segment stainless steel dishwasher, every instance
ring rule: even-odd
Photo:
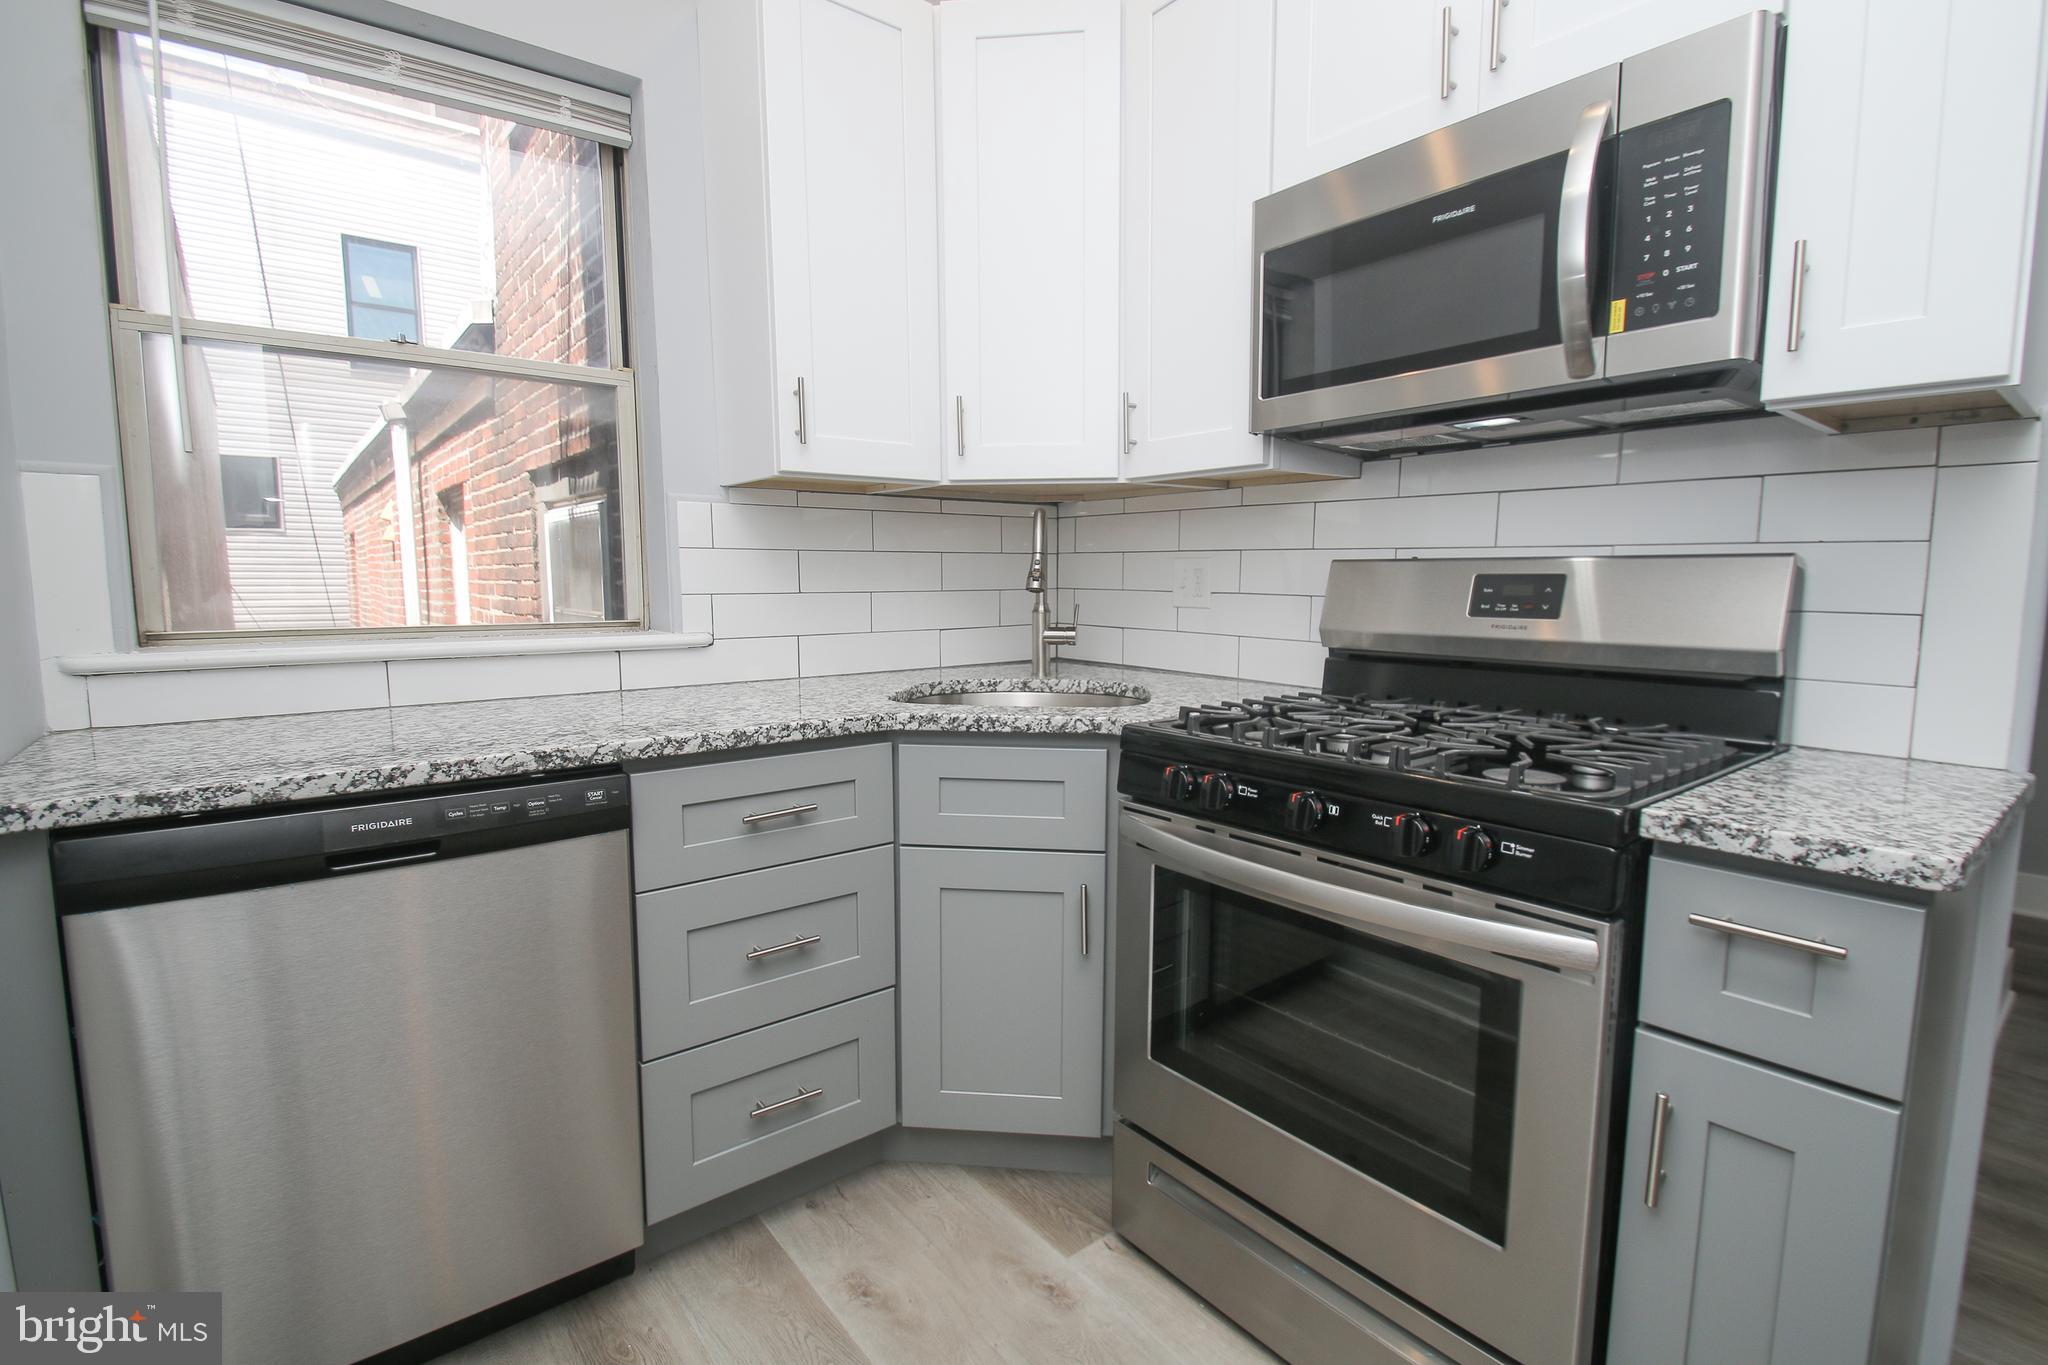
[[[394,1350],[421,1356],[630,1269],[642,1230],[627,779],[616,774],[57,838],[52,851],[108,1288],[223,1290],[223,1343],[227,1362],[347,1362]]]

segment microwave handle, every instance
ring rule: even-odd
[[[1152,849],[1156,859],[1177,869],[1256,897],[1280,901],[1341,924],[1406,932],[1448,944],[1568,970],[1595,972],[1602,952],[1597,941],[1574,934],[1499,923],[1332,884],[1220,852],[1148,823],[1137,840]]]
[[[1610,98],[1586,106],[1569,147],[1560,200],[1556,276],[1558,314],[1568,377],[1576,379],[1593,377],[1595,370],[1589,278],[1593,227],[1593,198],[1599,152],[1614,105]]]

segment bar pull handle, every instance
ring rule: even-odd
[[[1746,938],[1835,960],[1846,960],[1850,954],[1847,948],[1818,940],[1803,938],[1737,922],[1699,914],[1688,914],[1688,924],[1733,936]]]
[[[1135,444],[1133,433],[1133,416],[1136,406],[1127,390],[1123,395],[1122,436],[1122,445],[1123,453],[1128,454],[1134,450]]]
[[[432,860],[440,855],[440,844],[436,842],[424,845],[412,845],[386,851],[352,855],[330,855],[325,862],[329,873],[342,874]]]
[[[789,1107],[819,1098],[824,1094],[823,1090],[801,1087],[796,1095],[777,1101],[764,1103],[757,1101],[750,1111],[750,1117],[758,1119]]]
[[[1658,1092],[1654,1101],[1644,1201],[1646,1209],[1657,1209],[1661,1185],[1664,1175],[1664,1149],[1667,1124],[1672,1108],[1668,1093]]]
[[[818,810],[817,803],[808,803],[767,811],[746,814],[741,817],[741,822],[748,825],[806,814]]]
[[[1592,203],[1599,152],[1613,108],[1612,99],[1596,101],[1584,109],[1568,150],[1560,200],[1556,276],[1557,305],[1567,374],[1573,378],[1589,378],[1595,373],[1590,293],[1590,269],[1593,223]]]
[[[1080,883],[1079,895],[1080,919],[1080,954],[1083,959],[1089,958],[1091,951],[1091,922],[1089,888],[1087,883]]]
[[[799,445],[807,445],[808,441],[807,403],[806,382],[803,376],[797,376],[795,391],[797,420],[796,435]]]
[[[821,936],[813,934],[801,936],[782,943],[766,947],[754,946],[743,955],[748,961],[758,960],[780,953],[809,946],[821,942]]]
[[[1440,55],[1440,99],[1448,100],[1458,86],[1451,74],[1451,41],[1460,33],[1454,23],[1452,6],[1444,5],[1441,12]]]
[[[1505,59],[1501,44],[1502,13],[1510,0],[1493,0],[1492,7],[1489,58],[1489,71],[1497,71]]]
[[[1792,279],[1788,311],[1788,331],[1786,347],[1788,352],[1798,352],[1803,336],[1803,285],[1808,268],[1806,239],[1796,239],[1793,249],[1791,268]]]
[[[955,405],[956,453],[959,458],[965,458],[967,452],[964,409],[964,396],[956,395]]]

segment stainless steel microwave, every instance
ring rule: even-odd
[[[1768,211],[1780,40],[1778,16],[1758,11],[1473,117],[1259,200],[1255,212],[1256,325],[1251,429],[1366,455],[1489,444],[1746,415],[1757,412]]]

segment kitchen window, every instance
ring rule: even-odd
[[[154,40],[147,0],[85,0],[96,38],[113,285],[113,343],[138,621],[143,642],[386,632],[637,628],[643,616],[634,377],[623,356],[617,186],[630,121],[626,99],[281,4],[161,6]]]

